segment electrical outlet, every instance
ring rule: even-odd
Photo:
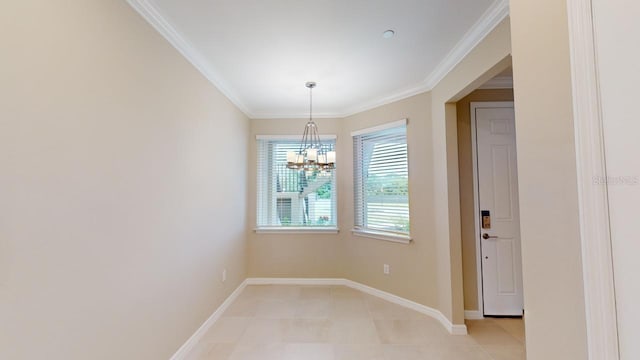
[[[385,275],[389,275],[390,273],[390,268],[389,264],[384,264],[383,269],[383,271]]]
[[[222,273],[222,282],[225,282],[227,277],[227,271],[225,268]]]

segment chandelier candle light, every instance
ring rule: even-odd
[[[310,96],[310,113],[309,120],[306,125],[304,130],[299,152],[291,151],[287,152],[287,166],[289,169],[310,171],[329,171],[335,169],[336,151],[328,151],[323,147],[318,133],[317,126],[313,120],[312,115],[312,91],[316,84],[315,82],[307,82],[305,87],[309,88]]]

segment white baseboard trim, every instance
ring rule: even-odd
[[[205,334],[237,298],[247,285],[247,281],[245,280],[240,284],[214,312],[196,331],[174,354],[169,360],[182,360],[186,359],[195,346]]]
[[[466,310],[465,309],[464,314],[465,319],[470,320],[479,320],[484,319],[483,313],[479,310]]]
[[[249,278],[245,281],[247,285],[341,285],[349,287],[413,310],[434,318],[440,322],[451,335],[466,335],[468,331],[465,324],[455,325],[438,310],[432,308],[401,297],[351,280],[340,278]]]

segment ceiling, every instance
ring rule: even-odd
[[[233,102],[251,118],[288,118],[309,116],[308,90],[304,85],[306,81],[316,81],[318,85],[314,92],[314,117],[342,117],[429,90],[508,14],[507,0],[180,0],[127,0],[139,12]],[[388,29],[395,30],[395,36],[388,39],[381,35]]]

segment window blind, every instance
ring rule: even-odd
[[[287,151],[299,151],[300,140],[282,139],[271,137],[257,138],[257,228],[336,228],[336,188],[335,169],[330,172],[318,172],[314,173],[292,170],[287,168]],[[328,151],[334,151],[335,139],[322,140],[323,147]]]
[[[372,231],[403,235],[409,235],[408,161],[408,156],[406,136],[406,125],[403,121],[401,125],[389,128],[385,126],[382,130],[374,130],[370,132],[361,131],[353,135],[354,155],[354,192],[355,226],[356,230]]]

